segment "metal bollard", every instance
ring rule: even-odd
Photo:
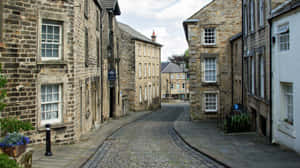
[[[51,147],[51,128],[50,130],[51,125],[50,124],[46,124],[46,149],[45,156],[52,156]]]

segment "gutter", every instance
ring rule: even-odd
[[[269,85],[270,89],[269,88],[270,92],[270,107],[269,118],[270,130],[269,143],[272,143],[273,137],[273,114],[272,116],[273,110],[272,106],[273,104],[272,87],[272,78],[273,80],[272,73],[272,43],[272,19],[268,19],[269,27],[269,49],[270,69],[269,76],[270,74],[269,80],[270,78],[270,87]],[[269,15],[271,16],[272,14],[271,9]]]

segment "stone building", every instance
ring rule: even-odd
[[[270,140],[271,134],[271,122],[270,104],[271,100],[270,93],[270,51],[270,26],[268,22],[269,15],[272,9],[284,2],[286,0],[274,0],[270,1],[266,0],[243,0],[243,71],[244,73],[243,78],[244,96],[244,100],[243,100],[245,109],[251,114],[253,128],[261,135],[266,136],[267,139]]]
[[[155,109],[160,107],[160,90],[161,86],[160,81],[160,71],[161,49],[162,45],[156,42],[156,36],[153,32],[152,39],[150,39],[135,30],[129,26],[123,23],[119,23],[121,41],[120,45],[122,66],[120,67],[121,71],[121,87],[122,93],[128,95],[129,106],[132,111],[141,111],[149,109]]]
[[[189,84],[187,72],[187,69],[183,68],[176,64],[166,62],[168,63],[163,63],[161,64],[165,64],[161,70],[161,95],[162,99],[166,99],[170,98],[175,99],[179,99],[184,100],[188,98],[189,94]]]
[[[232,68],[231,72],[232,78],[231,76],[232,82],[231,80],[232,84],[232,106],[235,104],[242,105],[243,103],[243,93],[242,74],[242,33],[239,33],[235,35],[230,39],[231,47],[231,62],[232,60],[231,67]]]
[[[91,0],[58,1],[46,0],[1,0],[0,5],[0,27],[1,31],[0,60],[3,67],[3,73],[8,79],[7,88],[6,109],[1,113],[1,117],[16,117],[21,120],[30,121],[35,129],[28,133],[33,143],[42,143],[45,139],[45,124],[51,124],[52,130],[52,138],[54,143],[71,143],[77,141],[81,135],[100,125],[101,121],[113,116],[118,116],[119,104],[114,104],[115,111],[110,115],[110,106],[106,107],[111,103],[107,77],[108,70],[115,62],[117,55],[116,38],[113,32],[117,30],[115,16],[121,14],[116,0],[109,1]],[[118,77],[115,82],[118,83]]]
[[[190,112],[192,120],[203,119],[207,119],[221,117],[223,114],[231,111],[232,100],[227,98],[232,96],[231,67],[230,44],[230,38],[241,31],[242,14],[241,11],[242,3],[238,0],[214,0],[199,11],[189,18],[183,23],[187,41],[189,45],[190,63],[189,69],[190,79],[190,103],[191,105]]]

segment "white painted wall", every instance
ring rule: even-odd
[[[272,80],[273,84],[272,90],[273,108],[273,142],[281,144],[293,149],[299,153],[300,153],[300,21],[300,9],[298,9],[281,16],[277,18],[273,21],[272,32],[272,37],[276,36],[276,41],[273,45],[272,50],[272,66],[273,78]],[[293,89],[294,118],[294,124],[292,125],[284,121],[281,98],[281,91],[280,82],[286,82],[293,83]],[[287,51],[279,51],[279,41],[277,33],[277,28],[281,25],[289,22],[290,38],[290,49]]]

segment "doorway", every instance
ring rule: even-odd
[[[109,116],[110,118],[114,117],[115,105],[115,88],[110,88],[110,111]]]

